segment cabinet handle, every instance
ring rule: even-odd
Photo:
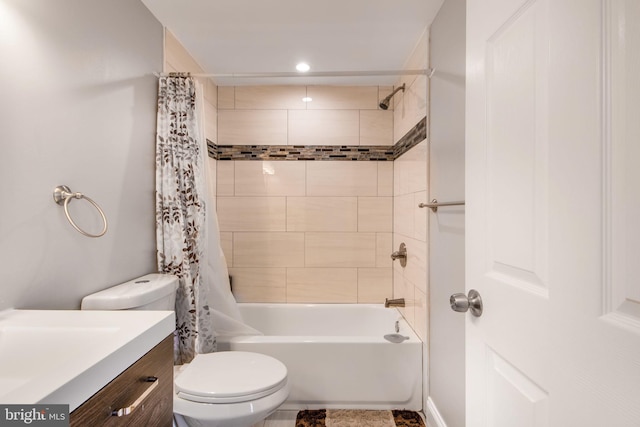
[[[158,377],[148,377],[144,380],[152,384],[129,406],[122,408],[114,410],[111,413],[112,416],[120,417],[129,415],[139,406],[140,406],[146,397],[158,386],[159,382]]]

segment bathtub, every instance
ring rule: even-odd
[[[289,397],[281,409],[397,409],[420,410],[422,406],[422,343],[397,310],[379,305],[349,304],[281,304],[243,303],[238,305],[246,323],[262,332],[263,336],[218,337],[218,349],[251,351],[270,355],[282,361],[287,367],[291,389]],[[396,321],[399,334],[409,338],[401,343],[393,343],[385,339],[385,334],[396,334]]]

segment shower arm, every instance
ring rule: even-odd
[[[405,88],[405,84],[403,82],[403,85],[398,87],[390,94],[386,97],[383,100],[389,102],[392,97],[399,91],[402,90],[404,93]]]

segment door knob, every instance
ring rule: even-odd
[[[469,292],[468,296],[463,293],[458,293],[451,295],[450,300],[450,304],[453,311],[460,312],[466,312],[470,309],[472,315],[478,317],[482,316],[483,308],[482,300],[479,293],[476,290],[472,289]]]

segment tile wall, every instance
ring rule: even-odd
[[[401,242],[406,243],[408,255],[407,264],[403,269],[398,261],[393,263],[393,290],[394,298],[406,298],[406,307],[400,311],[424,342],[427,343],[428,319],[428,247],[427,242],[428,226],[428,209],[418,208],[419,203],[428,201],[428,143],[426,138],[394,159],[393,220],[393,251],[397,250]],[[423,123],[429,112],[428,99],[428,78],[425,74],[416,76],[402,76],[395,85],[407,84],[405,91],[394,97],[394,142],[400,141],[405,134],[419,123]],[[404,69],[425,69],[429,68],[428,53],[428,31],[425,31],[405,65]],[[426,347],[425,354],[429,354]]]
[[[218,145],[299,145],[388,146],[393,144],[393,112],[389,110],[385,111],[378,108],[379,99],[384,97],[392,91],[393,87],[363,86],[237,86],[235,87],[219,87],[218,112]],[[302,102],[303,97],[310,97],[312,102]]]
[[[234,294],[239,301],[276,302],[305,302],[378,303],[391,296],[392,271],[390,258],[392,238],[392,190],[393,166],[392,162],[218,161],[218,215],[224,250],[233,280]]]
[[[218,162],[217,194],[218,214],[224,250],[233,280],[234,294],[239,301],[279,302],[379,303],[392,296],[392,270],[391,259],[393,215],[393,163],[389,161],[222,160]],[[377,102],[394,88],[388,87],[272,86],[219,87],[217,145],[342,146],[391,146],[393,142],[393,112],[378,110]],[[314,100],[309,103],[301,102],[306,95]]]
[[[418,208],[418,204],[430,200],[428,179],[429,157],[428,140],[424,140],[394,160],[394,197],[393,246],[395,251],[402,241],[407,245],[408,258],[406,267],[402,268],[399,263],[395,262],[393,276],[394,298],[404,297],[408,305],[400,311],[423,341],[423,370],[422,374],[423,392],[423,407],[426,408],[426,400],[429,395],[429,296],[428,221],[433,218],[429,209]],[[394,101],[394,142],[425,117],[429,117],[429,79],[424,75],[412,77],[408,76],[401,78],[397,84],[406,83],[406,91]],[[416,45],[413,53],[405,65],[404,69],[427,69],[429,65],[429,33],[427,29]]]
[[[425,140],[394,161],[394,194],[393,247],[396,251],[402,242],[406,243],[408,257],[406,267],[402,268],[399,262],[394,262],[394,298],[404,297],[407,302],[406,307],[402,310],[404,316],[418,334],[425,341],[427,334],[427,315],[428,301],[427,280],[428,276],[427,231],[427,221],[430,209],[418,208],[418,204],[422,202],[428,202],[427,184],[427,170],[428,146]]]

